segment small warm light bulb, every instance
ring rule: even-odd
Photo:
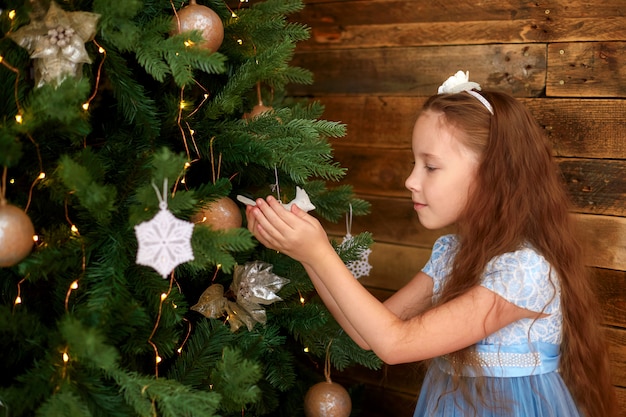
[[[9,11],[8,15],[9,19],[13,20],[14,19],[16,15],[16,11],[14,10],[10,10],[12,11]]]
[[[301,304],[304,304],[305,302],[304,296],[303,298],[301,295],[300,300]]]
[[[186,106],[186,105],[185,101],[180,101],[179,106],[180,109],[184,109]]]
[[[41,172],[38,177],[39,180],[43,180],[46,176],[47,175],[43,172]]]
[[[102,54],[106,53],[105,52],[105,49],[101,47],[99,47],[98,52]]]
[[[309,352],[309,348],[307,347],[305,347],[304,350],[305,353],[308,353]]]
[[[185,178],[182,178],[181,181],[182,184],[185,184],[186,183]]]
[[[23,303],[22,302],[22,300],[20,296],[17,296],[14,303],[15,305]]]
[[[0,55],[0,64],[2,62],[4,58],[2,58],[4,57]]]
[[[162,293],[160,298],[161,298],[162,301],[166,299],[167,298],[167,294],[166,293]]]
[[[221,269],[222,265],[220,264],[218,264],[216,265],[217,269]],[[206,218],[205,219],[206,221]]]
[[[173,309],[174,307],[175,309],[179,307],[174,303],[172,302]]]
[[[39,240],[39,236],[37,235],[33,235],[33,240],[34,242],[38,242]]]
[[[237,18],[238,17],[235,12],[232,12],[231,15],[232,18]]]
[[[89,103],[87,102],[83,104],[82,107],[86,112],[89,108]]]
[[[75,225],[71,225],[71,231],[76,234],[78,234],[78,229]]]
[[[157,364],[161,362],[162,360],[162,358],[161,357],[157,355],[156,358],[156,362]]]
[[[195,134],[195,130],[191,129],[190,130],[191,135],[194,135]]]
[[[63,360],[66,364],[69,360],[69,355],[65,352],[63,352]]]
[[[190,47],[196,44],[194,42],[190,40],[186,40],[184,43],[184,44],[186,47]]]
[[[70,288],[73,290],[76,290],[78,287],[78,281],[76,280],[71,284]]]
[[[182,354],[182,347],[181,347],[177,349],[177,352],[180,354]]]
[[[13,178],[12,177],[9,181],[10,184],[15,184],[15,179]]]
[[[210,95],[206,93],[203,95],[204,99],[207,99],[209,96]]]
[[[243,43],[242,39],[238,39],[237,42],[238,44],[242,45]]]
[[[23,120],[22,115],[18,114],[15,117],[15,119],[18,124],[22,124]]]
[[[191,166],[190,162],[185,162],[184,167],[186,169],[187,169]],[[193,133],[193,129],[191,132]]]

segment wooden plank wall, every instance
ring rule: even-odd
[[[624,0],[495,0],[446,2],[421,0],[308,0],[303,11],[292,19],[311,26],[312,38],[298,46],[293,63],[311,70],[316,77],[313,86],[293,86],[290,95],[315,98],[326,105],[325,119],[345,122],[349,129],[346,137],[333,141],[336,159],[349,170],[345,181],[353,185],[358,195],[372,203],[372,214],[354,219],[352,233],[371,231],[376,241],[370,260],[374,269],[360,281],[382,300],[405,283],[428,259],[433,241],[445,231],[427,231],[419,225],[403,182],[412,167],[410,138],[415,116],[425,97],[435,92],[438,85],[448,76],[460,69],[470,70],[471,79],[486,87],[506,90],[528,105],[553,143],[560,167],[568,184],[587,247],[588,262],[596,274],[604,307],[604,318],[611,345],[613,377],[622,408],[626,410],[626,104],[626,7]],[[411,416],[423,373],[417,365],[386,366],[379,373],[355,368],[338,376],[347,383],[362,382],[365,394],[354,408],[364,416]],[[340,237],[346,233],[345,224],[325,224],[330,234]]]

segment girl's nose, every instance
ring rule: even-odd
[[[405,183],[405,187],[410,191],[417,191],[419,188],[419,181],[418,176],[415,169],[413,169],[409,176],[406,178]]]

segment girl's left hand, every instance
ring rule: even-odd
[[[284,208],[280,202],[270,195],[267,200],[256,199],[257,206],[248,206],[245,211],[248,222],[248,228],[264,246],[281,252],[303,263],[313,263],[322,258],[328,250],[334,251],[322,226],[319,221],[295,205],[292,206],[290,211]]]

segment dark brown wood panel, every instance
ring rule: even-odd
[[[322,96],[317,98],[325,107],[324,115],[326,119],[339,121],[347,125],[347,136],[332,140],[332,145],[341,144],[362,147],[377,147],[410,149],[412,129],[420,109],[425,101],[425,97],[401,97],[372,95],[334,96]]]
[[[405,200],[393,198],[377,197],[368,197],[360,195],[372,203],[371,214],[353,220],[353,234],[363,231],[371,231],[376,242],[399,245],[398,253],[404,251],[403,246],[409,246],[425,249],[430,249],[436,237],[442,234],[452,232],[452,228],[435,231],[428,231],[420,226],[412,209],[410,198]],[[584,214],[576,214],[577,225],[585,248],[586,264],[590,266],[621,271],[626,271],[626,218],[622,217]],[[327,224],[330,233],[340,236],[345,235],[345,229],[340,225]],[[398,254],[392,252],[381,256],[393,265],[398,258]],[[394,288],[389,281],[387,288]]]
[[[390,198],[378,196],[361,196],[371,204],[371,213],[364,216],[354,217],[351,230],[352,235],[366,231],[372,233],[373,237],[376,242],[397,244],[430,250],[436,239],[443,234],[452,233],[453,227],[434,231],[426,229],[420,224],[410,198]],[[334,223],[322,222],[328,233],[337,236],[343,236],[346,232],[344,222]]]
[[[314,75],[314,83],[308,86],[296,85],[290,87],[290,95],[313,95],[317,93],[330,92],[337,94],[380,94],[414,96],[427,96],[436,92],[438,87],[446,77],[453,74],[460,68],[466,68],[471,61],[471,78],[486,88],[498,88],[519,97],[530,97],[540,95],[545,87],[546,57],[546,46],[541,44],[519,44],[515,45],[485,45],[461,46],[397,48],[383,48],[371,50],[337,50],[314,52],[300,52],[295,54],[292,64],[312,71]]]
[[[554,148],[555,154],[559,156],[571,156],[585,158],[626,159],[626,100],[618,99],[549,99],[521,99],[544,129]],[[415,97],[368,95],[343,96],[335,95],[324,95],[316,98],[326,107],[324,118],[339,121],[347,125],[347,136],[333,140],[333,145],[346,145],[358,147],[411,148],[411,135],[416,116],[424,101],[425,97]]]
[[[305,0],[306,7],[300,12],[292,15],[295,21],[306,22],[312,26],[328,25],[332,24],[349,26],[362,25],[425,22],[481,21],[486,22],[509,20],[538,19],[546,16],[554,20],[565,18],[577,18],[604,19],[614,17],[622,17],[626,15],[623,0],[584,1],[556,0],[530,2],[526,0],[482,0],[478,2],[471,0],[461,0],[453,2],[438,1],[434,2],[394,0],[343,0],[339,1],[319,0]]]
[[[559,167],[569,188],[570,194],[574,200],[574,204],[578,211],[587,213],[626,216],[626,162],[616,160],[592,160],[570,159],[559,159]]]
[[[397,24],[374,24],[366,26],[312,26],[311,38],[300,45],[298,50],[364,49],[387,47],[396,47],[436,45],[467,45],[505,43],[510,44],[576,41],[582,37],[596,41],[612,41],[626,38],[626,17],[612,17],[601,20],[580,18],[552,20],[549,15],[538,19],[532,19],[488,22],[478,21],[433,22]]]
[[[626,100],[618,99],[528,99],[522,100],[540,124],[553,144],[556,155],[595,158],[601,158],[626,159]]]
[[[604,320],[607,325],[614,326],[626,327],[626,272],[596,268],[593,272],[603,311]]]
[[[584,214],[576,215],[585,250],[586,258],[586,264],[595,267],[626,271],[626,217],[599,216]]]
[[[577,212],[622,216],[626,215],[626,160],[577,159],[572,158],[557,160],[563,173]],[[366,148],[335,145],[335,157],[348,170],[344,181],[353,185],[356,191],[361,194],[391,197],[406,197],[410,194],[403,185],[413,166],[412,152],[407,149],[386,149]]]
[[[547,96],[556,97],[626,97],[626,42],[573,42],[569,43],[557,43],[548,45],[548,59],[549,63],[546,90]]]

